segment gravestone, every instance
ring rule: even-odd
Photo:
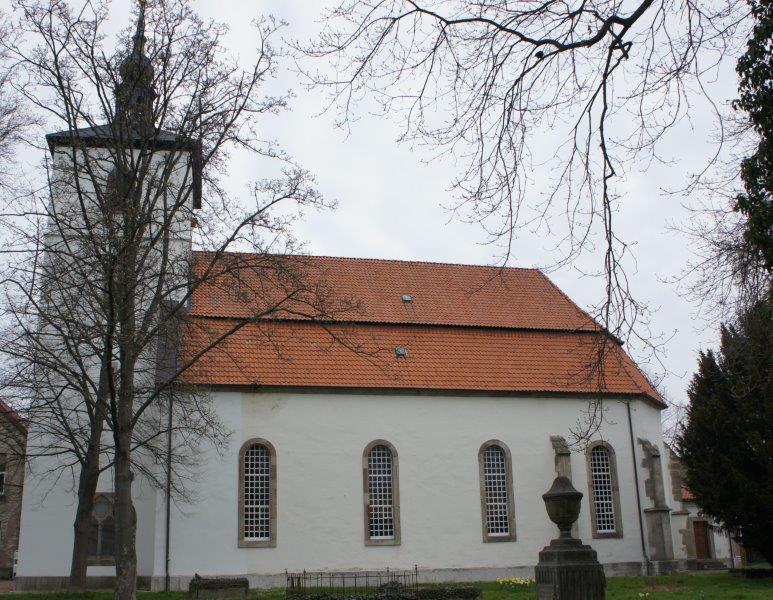
[[[196,574],[189,584],[189,589],[188,596],[192,599],[202,600],[209,599],[228,600],[245,599],[249,597],[249,583],[247,578],[203,578]]]

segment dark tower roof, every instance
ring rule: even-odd
[[[126,127],[130,131],[146,135],[154,133],[153,103],[157,95],[153,85],[154,73],[151,61],[145,53],[145,0],[140,0],[138,18],[131,51],[123,61],[119,69],[120,80],[115,90],[116,102],[116,119],[121,127]]]

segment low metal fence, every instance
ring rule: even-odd
[[[418,570],[416,566],[413,570],[396,570],[349,572],[304,572],[286,574],[286,598],[291,599],[329,600],[346,599],[411,600],[417,598],[418,582]]]

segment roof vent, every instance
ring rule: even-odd
[[[401,346],[397,346],[396,348],[395,346],[395,355],[398,359],[401,358],[407,358],[408,356],[408,352],[406,348]]]
[[[413,299],[412,295],[410,294],[403,294],[402,297],[402,301],[405,303],[412,303]]]

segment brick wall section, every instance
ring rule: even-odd
[[[682,490],[686,473],[686,467],[672,449],[668,448],[669,455],[668,459],[668,467],[671,480],[671,486],[673,498],[675,501],[682,502],[684,501]]]
[[[26,431],[11,420],[6,412],[0,410],[0,453],[6,466],[4,493],[0,498],[0,528],[2,537],[0,541],[0,578],[8,578],[12,575],[14,552],[18,546],[23,484],[24,480],[24,452],[26,440]]]

